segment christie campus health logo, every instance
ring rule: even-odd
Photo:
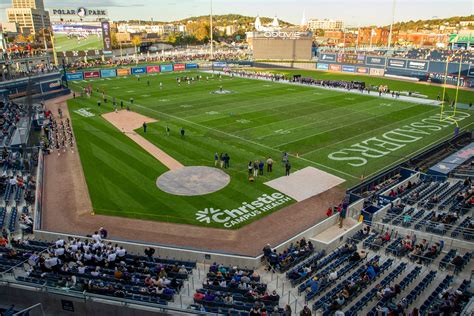
[[[281,193],[276,192],[270,195],[268,194],[264,194],[257,199],[251,202],[243,202],[240,207],[230,210],[227,209],[223,210],[215,208],[206,208],[196,212],[196,220],[207,224],[216,223],[224,224],[223,227],[230,228],[237,224],[242,223],[254,217],[271,210],[292,200],[291,198]]]

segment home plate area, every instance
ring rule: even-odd
[[[291,197],[295,200],[299,202],[326,191],[345,182],[345,180],[313,167],[307,167],[293,173],[288,176],[283,176],[265,183],[266,185],[279,191]]]

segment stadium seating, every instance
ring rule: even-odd
[[[209,311],[226,310],[250,311],[255,306],[263,307],[281,312],[278,307],[279,297],[275,292],[271,293],[267,293],[267,285],[260,282],[260,276],[253,270],[234,267],[228,267],[214,263],[209,269],[207,276],[207,280],[202,289],[197,289],[194,298],[194,303],[198,305],[203,306]]]

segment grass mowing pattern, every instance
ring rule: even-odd
[[[79,151],[94,209],[100,214],[220,227],[224,225],[216,223],[206,224],[195,220],[195,212],[210,207],[223,210],[237,208],[244,202],[250,202],[262,195],[276,192],[262,183],[285,174],[280,162],[282,151],[299,154],[300,158],[292,158],[292,172],[307,166],[316,167],[346,179],[348,186],[358,183],[360,175],[377,172],[420,149],[453,134],[453,128],[445,128],[380,159],[371,159],[364,167],[351,167],[347,162],[330,160],[328,154],[364,140],[439,112],[439,108],[377,98],[373,96],[361,95],[245,79],[224,77],[220,82],[217,78],[178,86],[175,73],[143,76],[140,81],[135,77],[75,82],[71,85],[77,90],[82,86],[93,85],[94,93],[90,100],[86,97],[70,100],[69,104]],[[183,164],[213,166],[213,152],[227,152],[231,157],[229,173],[232,182],[224,189],[208,195],[195,197],[180,197],[161,192],[155,185],[157,177],[167,169],[154,158],[100,117],[101,113],[112,111],[112,96],[128,105],[132,96],[135,101],[130,109],[159,120],[149,125],[147,134],[137,131]],[[250,185],[247,179],[247,165],[249,160],[264,159],[271,155],[277,163],[272,174],[266,174]],[[96,88],[104,90],[108,96],[108,103],[98,108]],[[86,107],[96,116],[84,117],[73,111]],[[235,92],[227,95],[210,94],[221,87]],[[231,227],[237,228],[269,213],[270,211]],[[474,120],[470,117],[459,123],[468,127]],[[182,126],[187,132],[183,140],[178,134]],[[166,126],[170,127],[172,135],[166,136]],[[158,88],[161,81],[164,89]],[[197,73],[179,73],[183,75]]]

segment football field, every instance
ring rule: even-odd
[[[182,72],[165,74],[134,76],[73,82],[69,85],[76,91],[91,85],[94,92],[91,98],[82,96],[68,102],[80,156],[95,213],[101,214],[233,229],[240,227],[294,202],[288,201],[240,222],[231,223],[206,222],[198,220],[197,212],[202,211],[238,209],[245,202],[250,203],[265,194],[278,192],[263,183],[284,176],[285,171],[281,162],[282,152],[289,152],[293,172],[306,167],[314,167],[346,180],[344,186],[349,187],[358,183],[361,178],[373,175],[453,135],[456,126],[462,129],[471,129],[474,121],[471,110],[445,112],[441,120],[439,107],[403,102],[396,99],[379,98],[376,94],[349,93],[259,80],[225,77],[219,78],[206,73]],[[116,99],[119,109],[121,101],[132,110],[157,121],[148,125],[146,135],[141,128],[135,131],[185,166],[214,166],[214,153],[228,153],[230,157],[230,168],[224,170],[231,178],[229,185],[217,192],[207,195],[187,197],[171,195],[157,188],[156,179],[168,169],[162,164],[103,118],[101,114],[113,111],[112,98]],[[276,161],[274,171],[258,177],[255,182],[249,183],[247,175],[248,161],[265,160],[270,156]],[[195,76],[203,75],[203,80],[196,80],[191,84],[177,83],[177,76]],[[98,108],[97,101],[102,98],[102,90],[109,101]],[[179,135],[181,127],[186,131],[185,138]],[[221,89],[228,94],[217,94]],[[165,132],[169,126],[170,136]]]
[[[65,34],[56,34],[54,38],[55,44],[55,50],[59,52],[70,51],[96,50],[103,49],[103,41],[101,36],[99,37],[96,35],[90,35],[86,38],[81,39],[79,40],[75,37],[70,38]]]

